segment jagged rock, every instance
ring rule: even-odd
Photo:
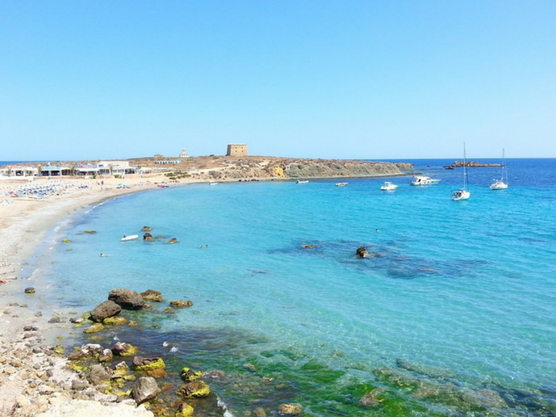
[[[365,258],[370,257],[370,255],[364,246],[360,246],[356,251],[356,256],[360,257],[361,258]]]
[[[163,301],[163,297],[161,293],[161,292],[150,289],[149,289],[139,294],[146,300],[155,302],[159,302]]]
[[[157,378],[166,377],[167,375],[165,368],[166,366],[162,358],[156,357],[146,358],[137,356],[133,358],[132,363],[134,370],[147,373],[150,376]]]
[[[302,410],[302,406],[300,404],[294,403],[282,403],[279,408],[279,412],[286,415],[298,415],[300,414]]]
[[[154,237],[149,233],[148,232],[143,235],[143,240],[148,241],[154,241]]]
[[[90,315],[90,319],[96,322],[101,322],[108,317],[112,317],[120,313],[122,309],[122,307],[113,301],[107,300],[97,306],[91,311]]]
[[[151,377],[140,377],[134,384],[132,390],[132,396],[135,400],[138,405],[150,400],[154,399],[158,394],[160,390],[155,379]]]
[[[197,379],[183,386],[178,390],[178,394],[179,394],[185,398],[199,398],[208,396],[210,393],[210,387],[206,383],[201,380]]]
[[[137,353],[138,349],[138,348],[128,343],[122,342],[118,342],[112,347],[112,351],[114,355],[123,356],[133,356]]]
[[[109,292],[108,300],[110,300],[121,306],[123,309],[132,310],[138,310],[144,307],[145,301],[138,292],[132,290],[126,289],[115,289]]]
[[[89,375],[89,381],[95,385],[99,385],[110,380],[112,376],[112,374],[110,370],[104,366],[99,364],[91,365],[91,369]]]
[[[152,230],[152,228],[148,226],[143,226],[141,230],[147,232],[153,231]]]
[[[181,370],[180,374],[182,378],[185,382],[190,382],[196,380],[200,378],[204,375],[204,373],[200,371],[195,371],[190,369],[190,368],[185,367]]]
[[[187,301],[183,300],[174,300],[170,302],[170,305],[175,308],[178,308],[189,307],[193,305],[193,302],[188,300]]]

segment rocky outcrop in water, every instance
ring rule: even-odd
[[[484,163],[473,161],[466,161],[468,162],[460,161],[456,161],[450,165],[446,166],[445,169],[449,169],[460,168],[464,166],[473,168],[478,167],[502,167],[502,164],[492,163]]]
[[[144,307],[145,302],[141,295],[137,292],[132,290],[126,289],[113,289],[109,294],[108,299],[114,302],[122,307],[122,309],[133,310],[138,310]]]

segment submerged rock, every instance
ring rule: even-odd
[[[148,226],[143,226],[141,230],[147,232],[153,231],[152,230],[152,228]]]
[[[149,233],[148,232],[143,235],[143,240],[148,241],[154,241],[154,237]]]
[[[34,287],[28,287],[24,289],[24,293],[29,294],[34,294],[36,291]]]
[[[178,243],[178,240],[176,238],[172,238],[166,243],[171,244]]]
[[[170,302],[170,305],[175,308],[178,308],[189,307],[193,305],[193,302],[189,300],[174,300]]]
[[[108,299],[114,302],[119,305],[124,309],[131,310],[138,310],[144,307],[145,302],[141,295],[137,292],[132,290],[126,289],[113,289],[109,294]]]
[[[149,289],[139,294],[146,300],[156,302],[161,302],[163,301],[163,297],[161,293],[161,292],[150,289]]]
[[[93,324],[84,330],[83,332],[88,334],[92,333],[96,333],[101,331],[104,330],[104,325],[101,323],[93,323]]]
[[[382,388],[377,388],[365,394],[360,400],[361,405],[365,407],[375,407],[380,406],[381,402],[385,400],[380,396],[387,391],[386,390]]]
[[[286,415],[298,415],[300,414],[302,410],[302,406],[300,404],[294,403],[284,403],[279,406],[279,412]]]

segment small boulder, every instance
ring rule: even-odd
[[[112,376],[112,374],[110,370],[104,366],[100,364],[96,364],[91,366],[89,377],[90,382],[95,385],[99,385],[110,380]]]
[[[152,230],[152,228],[148,226],[143,226],[141,230],[147,232],[153,231]]]
[[[144,298],[144,299],[149,301],[156,302],[161,302],[163,301],[163,297],[161,293],[161,292],[150,289],[149,289],[139,294]]]
[[[194,414],[194,408],[190,405],[185,403],[181,403],[178,408],[179,416],[184,417],[192,417]]]
[[[182,396],[187,399],[190,398],[198,398],[207,397],[210,393],[210,387],[206,383],[201,380],[197,379],[183,386],[178,390],[178,394]]]
[[[24,293],[27,294],[34,294],[36,291],[34,287],[28,287],[24,289]]]
[[[109,362],[113,357],[113,353],[111,349],[104,349],[99,355],[99,359],[98,357],[99,362]]]
[[[138,349],[138,348],[128,343],[122,342],[118,342],[112,347],[112,351],[114,355],[121,356],[133,356],[137,353]]]
[[[178,243],[178,240],[176,238],[172,238],[166,243],[171,244]]]
[[[165,369],[166,365],[162,359],[163,358],[155,357],[148,358],[137,356],[133,358],[132,364],[134,371],[144,372],[148,375],[157,378],[166,377],[167,375]]]
[[[155,379],[151,377],[142,377],[137,379],[133,386],[132,391],[132,396],[135,400],[138,405],[150,400],[154,399],[158,394],[160,390]]]
[[[189,307],[193,305],[193,302],[188,300],[174,300],[170,302],[170,305],[175,308],[178,308]]]
[[[154,241],[154,237],[149,233],[148,232],[143,235],[143,240],[148,241]]]
[[[182,378],[185,382],[190,382],[196,380],[200,378],[204,375],[204,373],[200,371],[195,371],[190,369],[190,368],[185,367],[181,370],[180,374]]]
[[[138,292],[132,290],[126,289],[114,289],[109,293],[108,300],[113,301],[124,309],[131,310],[138,310],[144,307],[145,301]]]
[[[115,316],[121,312],[122,307],[113,301],[109,300],[105,301],[97,306],[92,310],[90,315],[90,319],[96,322],[101,322],[105,319],[109,317]]]

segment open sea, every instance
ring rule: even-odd
[[[410,187],[411,177],[348,179],[347,187],[335,187],[336,180],[312,180],[307,184],[279,181],[180,186],[123,196],[92,207],[67,220],[49,235],[31,266],[43,281],[42,297],[59,308],[81,315],[103,302],[112,288],[161,291],[166,300],[193,300],[193,306],[170,314],[162,312],[168,303],[148,311],[127,314],[139,321],[139,327],[115,327],[100,333],[108,347],[115,338],[137,345],[142,356],[161,355],[171,372],[167,381],[180,388],[178,372],[185,366],[211,373],[207,380],[214,395],[194,403],[197,416],[221,416],[278,415],[278,406],[285,402],[302,404],[305,416],[556,416],[556,159],[507,159],[508,190],[489,190],[493,178],[500,176],[500,168],[468,168],[470,200],[453,203],[450,193],[462,185],[462,169],[442,169],[455,160],[404,160],[415,164],[415,171],[443,180],[437,186]],[[144,225],[152,226],[155,242],[119,241],[123,235],[140,234]],[[80,328],[64,339],[68,345],[84,342]],[[400,185],[394,193],[379,190],[385,179]],[[363,244],[374,257],[356,259],[355,250]],[[179,244],[165,244],[171,238],[178,238]]]

